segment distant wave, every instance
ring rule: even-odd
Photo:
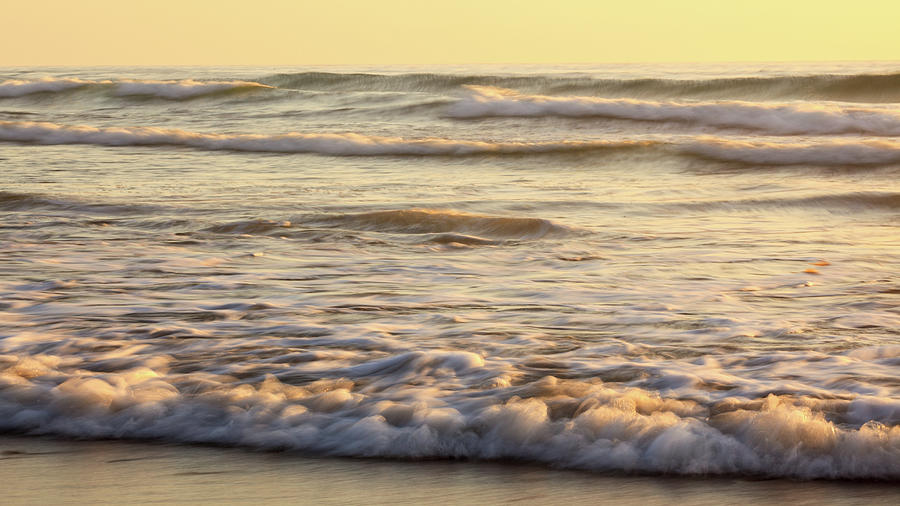
[[[190,80],[182,81],[120,81],[115,84],[115,91],[117,95],[124,96],[144,95],[172,99],[184,99],[207,95],[240,90],[250,90],[270,87],[259,83],[248,81],[208,81],[202,82]]]
[[[789,99],[824,100],[872,103],[900,101],[900,73],[891,74],[821,75],[762,77],[747,77],[700,79],[624,79],[620,80],[602,79],[590,80],[585,82],[559,83],[546,89],[548,93],[585,93],[597,95],[680,98],[726,98],[756,100]]]
[[[68,126],[43,122],[0,121],[0,141],[30,143],[46,145],[77,144],[108,146],[168,146],[244,152],[307,153],[337,156],[485,156],[496,155],[515,156],[541,154],[636,152],[655,149],[670,150],[685,156],[719,161],[778,166],[783,165],[864,166],[900,164],[900,142],[892,140],[837,140],[802,143],[747,141],[715,137],[697,137],[687,142],[675,143],[656,140],[601,140],[522,142],[499,142],[434,138],[412,138],[371,136],[354,133],[292,133],[273,135],[204,133],[148,127],[108,127]]]
[[[264,77],[259,81],[284,89],[327,91],[376,91],[417,92],[445,92],[455,90],[467,85],[484,85],[508,87],[526,87],[534,83],[552,82],[554,78],[547,78],[539,76],[486,76],[471,75],[424,73],[397,74],[345,73],[311,72],[280,74]]]
[[[670,79],[650,78],[616,79],[566,75],[491,75],[420,73],[394,74],[301,72],[280,74],[264,77],[260,81],[280,88],[331,91],[407,91],[448,92],[468,85],[513,88],[546,94],[579,93],[597,96],[675,98],[793,99],[801,99],[870,102],[900,102],[900,74],[816,75],[698,79]]]
[[[781,143],[737,141],[714,138],[702,138],[681,147],[683,153],[716,160],[761,165],[814,165],[839,166],[887,165],[900,163],[900,142],[884,140],[874,141],[839,141],[808,143]]]
[[[41,93],[56,93],[85,88],[98,88],[111,90],[116,96],[148,96],[176,100],[186,99],[232,91],[270,88],[270,86],[250,81],[199,81],[191,80],[169,81],[145,80],[106,80],[96,81],[71,78],[44,78],[35,80],[9,80],[0,82],[0,98],[9,98]]]
[[[470,87],[471,93],[449,107],[447,115],[457,118],[515,117],[539,117],[546,116],[610,118],[632,120],[694,123],[709,126],[758,130],[779,134],[834,134],[857,133],[888,136],[900,135],[900,112],[890,110],[832,105],[741,102],[736,101],[718,102],[653,101],[629,99],[612,99],[588,97],[556,97],[540,95],[527,95],[511,90],[487,87]]]
[[[73,78],[45,78],[36,80],[7,80],[0,82],[0,98],[18,97],[31,94],[53,92],[59,92],[87,86],[97,82]]]
[[[361,73],[298,72],[271,75],[248,81],[197,81],[190,79],[179,81],[146,81],[125,79],[89,80],[74,78],[17,79],[0,82],[0,98],[18,97],[35,93],[62,92],[85,87],[97,87],[142,89],[142,94],[173,99],[189,98],[226,89],[277,88],[295,90],[350,92],[371,91],[451,93],[465,86],[474,86],[518,89],[530,93],[555,95],[578,94],[600,97],[728,99],[741,100],[789,100],[794,99],[878,103],[900,102],[900,73],[843,75],[815,75],[697,79],[630,78],[621,79],[594,77],[582,75],[512,75],[428,73],[385,74]]]
[[[456,140],[437,138],[407,139],[408,138],[370,136],[352,133],[291,133],[279,135],[237,134],[211,134],[147,127],[116,127],[100,128],[84,126],[68,126],[43,122],[0,122],[0,141],[7,141],[46,144],[87,144],[107,146],[179,146],[211,150],[286,153],[312,153],[349,156],[358,155],[410,155],[463,156],[493,154],[522,154],[633,149],[658,144],[653,141],[602,141],[512,142],[497,142]]]

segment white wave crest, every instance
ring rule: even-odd
[[[687,153],[717,160],[766,165],[824,165],[829,166],[852,165],[883,165],[900,163],[900,142],[883,140],[873,141],[842,141],[810,143],[781,143],[736,141],[712,138],[701,138],[696,142],[687,144],[683,149]]]
[[[151,96],[175,100],[191,98],[238,89],[273,88],[270,86],[250,81],[212,81],[180,80],[165,81],[161,80],[86,80],[75,78],[43,78],[34,80],[9,80],[0,82],[0,98],[18,97],[36,93],[61,92],[84,87],[111,88],[116,96]]]
[[[413,139],[370,136],[352,133],[291,133],[279,135],[239,134],[210,134],[149,127],[116,127],[100,128],[84,126],[67,126],[44,122],[0,122],[0,141],[28,142],[43,144],[86,144],[111,146],[171,145],[211,150],[292,153],[315,153],[331,155],[435,155],[443,156],[487,154],[505,154],[614,149],[621,148],[625,149],[655,144],[651,141],[620,141],[494,142],[473,141],[436,138]]]
[[[869,108],[807,103],[768,103],[733,101],[710,102],[656,101],[583,97],[561,97],[521,94],[511,90],[489,87],[469,86],[470,94],[455,103],[448,109],[447,114],[455,118],[560,116],[567,117],[598,117],[650,121],[686,122],[719,127],[759,130],[780,134],[828,134],[861,133],[890,136],[900,135],[900,112],[890,108]]]

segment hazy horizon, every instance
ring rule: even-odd
[[[366,65],[687,63],[819,62],[824,61],[889,61],[897,59],[895,25],[900,6],[886,2],[863,0],[848,11],[844,2],[803,0],[784,5],[768,0],[740,6],[701,0],[675,2],[647,0],[624,5],[570,0],[550,7],[536,0],[481,2],[463,0],[441,7],[403,0],[373,3],[350,0],[324,3],[312,2],[259,1],[251,6],[241,2],[201,0],[183,5],[171,0],[158,0],[152,8],[143,5],[124,10],[112,0],[89,0],[75,4],[53,0],[40,5],[20,4],[5,7],[9,19],[17,21],[0,33],[2,44],[17,49],[0,56],[2,66],[201,65]]]

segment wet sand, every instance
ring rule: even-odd
[[[415,462],[355,459],[311,458],[293,454],[257,452],[224,448],[145,443],[64,441],[44,438],[0,437],[0,482],[5,483],[3,504],[311,504],[597,504],[605,503],[650,505],[679,503],[706,505],[734,504],[849,505],[900,504],[900,487],[890,482],[755,480],[732,478],[695,478],[656,476],[618,476],[546,469],[542,467],[514,464],[433,461]]]

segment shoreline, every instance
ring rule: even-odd
[[[453,461],[401,461],[316,457],[280,452],[260,452],[234,448],[127,441],[78,441],[26,436],[0,436],[0,480],[8,484],[4,504],[123,504],[174,503],[217,504],[228,503],[281,504],[287,501],[323,504],[394,504],[398,502],[471,504],[502,503],[533,504],[593,504],[615,501],[619,504],[670,504],[674,498],[689,504],[721,504],[731,502],[762,504],[895,504],[900,502],[900,489],[890,482],[763,479],[712,476],[700,477],[600,474],[581,471],[558,470],[520,463]]]

